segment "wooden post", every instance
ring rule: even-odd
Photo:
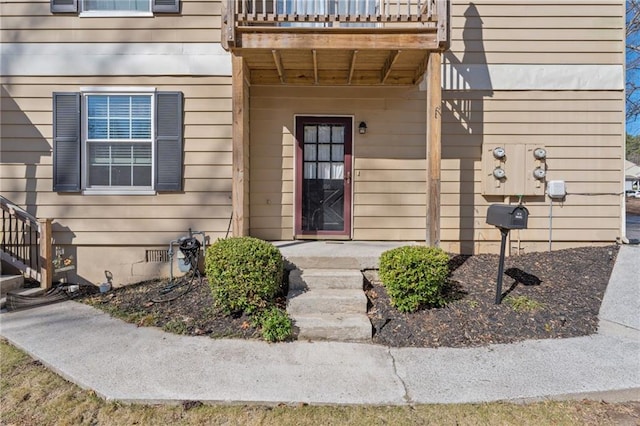
[[[45,289],[48,289],[52,287],[53,277],[53,265],[52,228],[52,219],[38,219],[40,231],[39,242],[40,272],[39,270],[41,287]]]
[[[427,68],[427,133],[426,165],[427,177],[427,184],[426,193],[427,197],[426,222],[426,243],[431,246],[439,246],[440,242],[440,190],[441,168],[441,127],[442,107],[441,78],[441,52],[432,52],[429,56]]]
[[[249,178],[248,174],[249,164],[249,97],[248,72],[243,57],[232,53],[232,107],[233,111],[232,148],[232,226],[234,236],[246,236],[249,232]]]

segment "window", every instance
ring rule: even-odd
[[[85,148],[85,160],[86,188],[119,188],[124,190],[130,188],[152,190],[152,106],[153,94],[84,94],[86,116],[84,123],[86,129]]]
[[[151,16],[152,13],[180,13],[180,0],[50,0],[50,8],[52,13],[76,13],[81,12],[82,16]]]
[[[134,89],[115,91],[111,89],[91,88],[81,93],[53,93],[53,169],[54,192],[67,192],[135,194],[182,190],[182,92],[156,92],[152,89]]]
[[[82,12],[110,11],[133,12],[151,12],[151,0],[82,0],[82,4],[81,8]]]

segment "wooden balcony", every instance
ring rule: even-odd
[[[440,52],[446,48],[449,35],[449,5],[447,0],[224,0],[222,39],[225,48],[243,59],[244,76],[249,84],[273,85],[415,85],[423,78],[430,52]]]

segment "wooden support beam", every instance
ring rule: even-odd
[[[348,82],[349,86],[351,84],[355,68],[357,58],[358,50],[354,50],[352,53],[351,61],[349,71]]]
[[[236,34],[237,39],[236,43],[242,49],[258,49],[281,50],[286,49],[311,50],[315,49],[332,50],[350,50],[356,47],[363,46],[370,49],[387,50],[435,50],[439,48],[435,33],[431,32],[417,33],[406,32],[402,33],[374,33],[370,32],[344,33],[337,33],[324,28],[322,32],[311,33],[300,31],[285,33],[270,32],[266,27],[257,33],[255,27],[251,27],[253,32],[240,32]]]
[[[419,64],[415,74],[414,73],[413,84],[416,85],[420,83],[420,82],[424,77],[427,67],[430,54],[428,52],[425,56],[423,61]]]
[[[400,52],[399,50],[395,50],[390,52],[389,56],[386,59],[382,70],[381,77],[381,83],[384,84],[390,74],[393,66],[399,56]]]
[[[40,278],[41,288],[48,289],[52,287],[53,279],[53,251],[52,228],[52,219],[38,219],[39,227],[39,252],[38,254],[40,258]]]
[[[314,50],[312,50],[313,58],[314,82],[316,85],[319,84],[318,73],[318,65],[317,56],[317,52],[314,48]]]
[[[427,197],[426,226],[427,233],[425,242],[430,246],[439,246],[440,242],[440,191],[441,169],[441,129],[442,107],[441,76],[442,52],[432,52],[429,56],[427,68],[427,92],[426,96],[427,126],[427,138],[426,142],[427,168],[427,184],[426,193]]]
[[[240,56],[232,54],[232,110],[233,114],[232,121],[232,228],[233,236],[247,236],[249,232],[249,105],[249,86],[246,82],[245,74],[246,70],[244,59]]]
[[[246,60],[243,60],[243,75],[244,81],[247,86],[250,86],[251,84],[251,73],[248,65]]]
[[[274,49],[270,52],[272,52],[273,59],[275,63],[280,80],[280,82],[284,84],[285,80],[282,62],[281,63],[281,58],[279,52]]]

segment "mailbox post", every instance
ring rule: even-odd
[[[500,256],[496,288],[495,304],[500,304],[502,299],[502,286],[504,270],[504,264],[506,241],[508,234],[511,229],[527,229],[529,211],[522,205],[512,206],[514,205],[495,204],[489,206],[487,214],[486,223],[496,226],[501,231],[501,243]]]

